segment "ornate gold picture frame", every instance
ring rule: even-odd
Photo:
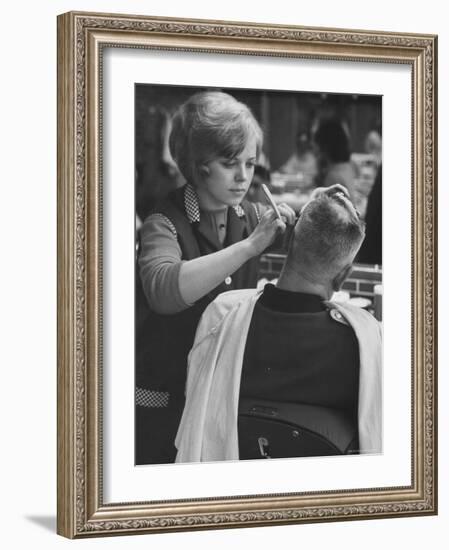
[[[324,521],[427,515],[437,513],[437,339],[437,237],[436,233],[437,165],[437,36],[429,35],[360,31],[103,14],[69,12],[58,17],[58,533],[71,538],[111,535],[270,525]],[[108,48],[130,51],[200,52],[204,55],[238,55],[245,59],[272,58],[319,60],[365,64],[374,63],[409,67],[411,76],[411,166],[410,243],[411,311],[401,311],[411,325],[410,348],[404,355],[410,374],[410,484],[382,486],[273,493],[265,490],[263,480],[257,494],[223,495],[187,498],[154,498],[149,484],[146,499],[113,502],[105,501],[103,426],[105,421],[103,376],[107,365],[103,351],[104,273],[103,256],[105,183],[103,179],[103,82],[103,55]]]

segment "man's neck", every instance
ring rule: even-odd
[[[276,285],[279,289],[295,292],[300,292],[308,294],[312,294],[320,296],[324,300],[329,300],[333,293],[332,284],[325,284],[316,281],[304,274],[284,268],[280,275]]]

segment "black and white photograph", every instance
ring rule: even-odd
[[[137,83],[135,89],[135,238],[135,321],[135,465],[314,457],[382,453],[382,95],[181,86]]]

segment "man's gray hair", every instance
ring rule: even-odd
[[[333,277],[344,267],[352,262],[365,236],[365,225],[354,208],[348,204],[349,200],[340,192],[333,192],[330,187],[328,191],[324,191],[304,207],[291,238],[288,260],[290,267],[300,266],[302,270],[318,276]]]

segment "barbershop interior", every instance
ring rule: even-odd
[[[222,90],[249,106],[263,130],[264,136],[263,149],[255,167],[253,180],[246,197],[249,201],[267,203],[261,184],[268,186],[275,203],[287,203],[298,215],[316,188],[340,183],[346,187],[357,210],[366,223],[366,238],[356,258],[353,270],[332,300],[351,303],[371,312],[378,320],[382,318],[382,96],[281,91],[236,89],[227,88]],[[210,88],[137,84],[135,88],[135,175],[136,227],[137,231],[155,204],[169,193],[186,183],[170,153],[169,144],[172,117],[178,106],[195,93]],[[271,249],[259,259],[259,286],[276,280],[283,265],[285,249]]]

